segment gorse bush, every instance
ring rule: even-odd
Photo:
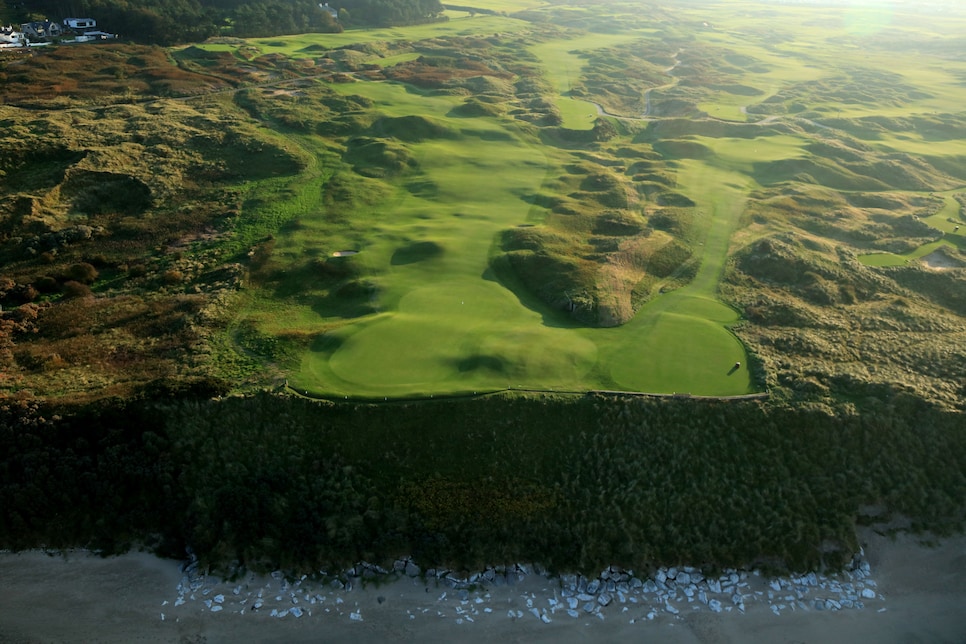
[[[81,262],[70,266],[66,273],[65,277],[74,281],[89,285],[93,283],[97,278],[99,274],[96,268],[89,263]]]

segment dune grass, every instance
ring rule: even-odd
[[[888,133],[881,136],[879,140],[869,142],[875,146],[890,151],[906,152],[912,154],[925,156],[956,157],[966,160],[966,140],[955,138],[944,140],[927,139],[920,132],[907,132]]]

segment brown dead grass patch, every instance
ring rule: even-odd
[[[229,87],[229,82],[178,68],[163,48],[132,45],[111,44],[103,45],[53,47],[17,61],[0,60],[0,73],[5,101],[14,105],[29,105],[44,104],[59,98],[79,103],[97,102],[109,96],[114,100],[188,95]]]

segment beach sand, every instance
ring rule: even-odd
[[[173,642],[187,644],[242,642],[375,642],[385,641],[454,642],[577,642],[620,641],[690,643],[801,642],[966,643],[966,536],[942,540],[938,547],[924,547],[915,536],[901,535],[893,540],[869,532],[862,536],[878,594],[863,609],[838,611],[800,610],[773,614],[766,602],[750,602],[745,612],[716,613],[684,604],[679,616],[662,611],[652,620],[646,620],[647,607],[616,603],[603,610],[604,620],[582,613],[576,619],[558,611],[548,625],[529,612],[526,600],[543,607],[554,592],[555,583],[533,574],[513,587],[501,587],[473,593],[468,603],[459,602],[455,591],[409,579],[364,589],[326,593],[326,601],[316,604],[301,603],[302,617],[271,618],[268,608],[277,594],[288,603],[276,580],[268,577],[204,586],[209,592],[177,606],[180,562],[164,561],[142,552],[104,559],[78,552],[52,556],[38,551],[0,554],[0,642],[23,644],[62,642]],[[260,588],[266,596],[266,606],[253,614],[245,595]],[[212,599],[223,593],[224,610],[211,613]],[[767,590],[766,580],[749,577],[751,583]]]

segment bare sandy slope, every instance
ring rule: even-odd
[[[383,587],[326,594],[326,602],[310,605],[302,601],[303,617],[271,618],[267,607],[254,613],[233,591],[239,584],[221,584],[176,608],[180,575],[178,564],[138,553],[105,560],[81,554],[53,557],[37,552],[0,555],[0,643],[96,642],[182,642],[187,643],[393,641],[446,642],[550,642],[617,641],[691,643],[798,642],[947,642],[966,643],[966,537],[944,540],[939,548],[922,548],[914,537],[902,536],[894,542],[869,533],[866,551],[880,595],[862,610],[771,612],[766,603],[750,603],[746,614],[683,610],[678,617],[663,612],[649,622],[641,605],[609,606],[603,619],[582,615],[577,620],[560,613],[547,625],[529,613],[526,598],[554,596],[552,583],[535,576],[512,588],[494,588],[475,604],[449,600],[439,601],[443,590],[406,579]],[[265,588],[264,593],[275,595],[270,578],[249,581],[245,588]],[[224,610],[213,613],[207,603],[223,592]],[[508,610],[523,612],[523,618],[508,617]]]

